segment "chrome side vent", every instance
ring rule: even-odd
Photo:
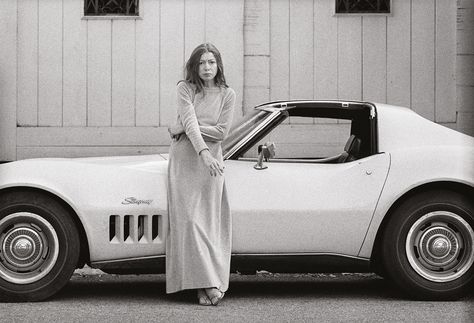
[[[115,236],[116,232],[115,231],[115,225],[116,217],[112,215],[112,216],[109,217],[109,241],[112,241]]]
[[[152,220],[152,240],[154,240],[158,237],[159,227],[160,229],[161,216],[157,215],[153,215]]]
[[[117,215],[111,215],[109,218],[109,241],[112,242],[119,242],[120,222],[120,217]]]
[[[122,215],[124,216],[116,215],[109,215],[109,243],[125,243],[129,244],[138,243],[148,243],[159,242],[161,241],[162,219],[162,215]]]
[[[123,241],[127,243],[132,243],[133,241],[133,230],[134,228],[133,223],[133,219],[131,215],[126,215],[124,216],[123,233]]]
[[[142,239],[145,240],[144,238],[146,226],[146,216],[144,215],[139,215],[138,218],[138,230],[137,234],[138,234],[137,238],[139,242],[142,242]]]

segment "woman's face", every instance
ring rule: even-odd
[[[207,83],[211,81],[215,78],[218,69],[216,60],[213,53],[209,52],[206,52],[201,55],[199,66],[199,77],[204,81],[202,82]]]

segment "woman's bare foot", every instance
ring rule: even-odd
[[[206,288],[205,291],[212,305],[216,306],[224,296],[225,293],[220,291],[218,288]]]
[[[197,294],[198,300],[200,305],[207,306],[208,306],[212,305],[211,301],[206,292],[204,289],[199,289],[197,290]]]

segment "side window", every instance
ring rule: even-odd
[[[117,15],[134,16],[138,16],[139,12],[139,0],[84,0],[84,16],[98,16]]]
[[[351,121],[349,120],[326,118],[307,118],[312,123],[302,123],[298,124],[282,123],[256,145],[247,151],[244,157],[257,157],[257,146],[268,141],[276,143],[276,152],[275,159],[316,159],[336,156],[340,154],[344,151],[344,147],[350,135],[351,129]]]

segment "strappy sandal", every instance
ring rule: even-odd
[[[198,289],[197,291],[197,295],[199,303],[199,305],[208,306],[213,305],[205,290],[203,289]]]
[[[217,288],[213,288],[209,289],[206,289],[205,291],[210,301],[213,306],[219,305],[218,304],[223,298],[225,294],[225,293],[221,291]],[[209,293],[212,291],[217,291],[217,293]]]

